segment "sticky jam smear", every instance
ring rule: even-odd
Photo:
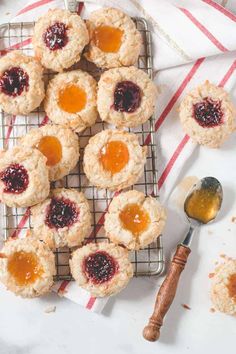
[[[143,232],[147,229],[150,223],[150,218],[148,213],[141,207],[137,204],[127,204],[121,211],[119,215],[120,220],[124,229],[131,231],[133,235],[138,235]]]
[[[98,251],[94,253],[92,253],[84,259],[83,264],[83,270],[87,278],[95,285],[100,284],[107,282],[112,279],[118,270],[119,266],[115,259],[106,252],[104,251]]]
[[[81,111],[85,108],[87,101],[87,96],[85,91],[81,88],[76,85],[72,84],[67,86],[59,92],[58,100],[58,104],[60,108],[64,111],[68,113],[76,113]]]
[[[114,95],[114,103],[112,107],[117,111],[120,112],[132,113],[136,111],[139,107],[141,103],[141,90],[139,86],[134,83],[130,81],[122,81],[117,84],[115,88]]]
[[[46,136],[42,137],[37,147],[40,152],[47,158],[47,165],[49,166],[53,166],[60,162],[62,157],[62,147],[60,142],[56,137],[52,136]]]
[[[93,32],[92,38],[94,42],[95,45],[102,51],[106,53],[117,53],[119,50],[121,46],[123,34],[123,31],[117,28],[109,26],[101,25],[96,28]]]
[[[61,198],[52,198],[47,210],[46,215],[45,221],[46,225],[50,228],[56,229],[73,226],[72,225],[78,220],[79,213],[74,202],[70,201],[69,199]]]
[[[236,304],[236,273],[231,275],[229,276],[231,277],[229,277],[227,286],[229,295],[233,300]]]
[[[68,42],[68,37],[67,32],[68,28],[64,23],[60,22],[56,22],[56,23],[47,28],[45,32],[43,34],[43,40],[45,44],[50,50],[54,51],[62,48],[65,47]]]
[[[200,102],[193,105],[193,116],[199,125],[205,128],[211,128],[222,124],[223,122],[223,112],[221,106],[221,101],[219,100],[212,100],[211,98],[207,97]]]
[[[28,174],[26,170],[22,165],[16,164],[12,164],[5,169],[5,170],[0,173],[0,178],[2,182],[4,182],[5,186],[4,191],[5,193],[20,194],[26,190],[28,186],[29,182],[29,178]]]
[[[4,72],[1,77],[0,80],[0,91],[9,96],[14,97],[21,95],[24,90],[27,91],[29,87],[29,77],[27,73],[22,68],[18,67],[12,67]]]
[[[99,160],[105,170],[108,171],[112,174],[118,173],[119,172],[125,167],[129,160],[129,152],[127,147],[126,144],[121,141],[114,141],[116,140],[108,142],[106,145],[104,145],[100,152]]]
[[[10,274],[14,279],[17,285],[21,286],[25,286],[29,285],[33,283],[38,279],[40,278],[43,273],[43,271],[39,263],[38,258],[35,254],[31,252],[18,251],[14,253],[9,257],[7,267]]]

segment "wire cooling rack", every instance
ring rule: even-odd
[[[98,132],[109,127],[109,125],[98,120],[96,124],[79,135],[80,141],[80,160],[76,168],[67,176],[62,180],[55,183],[51,186],[75,188],[83,192],[89,201],[92,215],[92,227],[91,232],[86,241],[93,240],[96,242],[100,240],[105,240],[103,227],[104,213],[106,211],[114,193],[104,190],[98,190],[94,187],[90,186],[83,171],[82,161],[83,159],[83,150],[87,143],[89,138]],[[144,168],[144,172],[143,176],[132,188],[139,190],[147,194],[151,194],[156,198],[158,197],[157,178],[155,133],[154,124],[154,119],[152,118],[147,122],[137,128],[129,130],[138,135],[141,144],[145,144],[149,141],[148,147],[147,162]],[[16,145],[18,137],[25,135],[30,129],[35,128],[45,123],[45,113],[41,106],[37,110],[26,116],[13,116],[1,111],[0,140],[0,144],[1,148],[7,148]],[[0,26],[0,54],[4,55],[8,50],[19,49],[28,55],[33,55],[31,40],[33,32],[34,23],[8,23]],[[164,266],[162,240],[160,236],[157,241],[145,249],[130,254],[134,269],[135,276],[140,276],[159,275],[163,270]],[[27,230],[31,228],[30,209],[18,208],[10,208],[2,205],[1,229],[5,240],[11,236],[24,236]],[[134,18],[134,21],[143,38],[143,47],[138,62],[138,67],[146,72],[152,78],[153,69],[152,66],[152,54],[151,35],[148,28],[147,22],[141,18]],[[68,263],[72,249],[64,248],[55,250],[57,273],[55,280],[72,280]],[[101,73],[95,66],[83,60],[76,66],[89,72],[98,80]],[[48,80],[53,77],[53,73],[47,71],[45,74],[45,82],[47,85]]]

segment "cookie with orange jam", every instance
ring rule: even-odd
[[[54,123],[63,125],[71,128],[75,131],[80,132],[86,128],[92,126],[95,122],[97,118],[97,84],[94,78],[87,73],[81,70],[74,70],[74,71],[58,74],[50,81],[47,89],[45,102],[44,105],[45,110],[48,116]]]
[[[0,156],[0,200],[9,207],[28,207],[36,204],[44,200],[48,196],[50,187],[49,181],[48,170],[46,163],[46,157],[41,152],[36,149],[22,146],[17,146],[6,151],[1,151]]]
[[[58,189],[51,190],[50,196],[43,202],[35,206],[31,209],[32,217],[33,232],[34,236],[48,244],[51,249],[65,246],[72,247],[81,245],[82,242],[86,236],[88,236],[91,226],[91,216],[88,202],[83,193],[79,192],[74,189],[56,188]]]
[[[51,287],[53,284],[53,277],[56,273],[55,264],[55,257],[52,251],[43,243],[35,239],[31,236],[25,237],[27,238],[7,241],[1,250],[0,257],[0,280],[6,287],[10,291],[25,298],[32,298],[44,295],[44,294],[49,292]]]
[[[0,105],[6,113],[17,115],[18,114],[26,115],[38,107],[44,98],[45,93],[44,89],[43,74],[43,68],[38,60],[32,57],[25,55],[19,51],[12,51],[0,59]]]
[[[131,18],[120,10],[113,8],[105,8],[92,12],[87,22],[90,38],[90,42],[85,54],[86,58],[101,68],[108,68],[133,65],[137,62],[142,46],[142,40],[140,32],[137,30],[135,25]]]
[[[146,160],[147,148],[146,146],[140,146],[138,138],[134,133],[118,130],[109,130],[109,129],[101,132],[90,138],[88,145],[85,147],[84,156],[84,171],[91,184],[100,188],[107,188],[113,190],[119,190],[135,184],[143,173]]]
[[[85,23],[80,17],[80,16],[67,10],[59,9],[51,9],[45,14],[39,18],[35,25],[33,38],[32,42],[36,57],[40,60],[43,66],[56,72],[60,72],[67,68],[71,67],[74,63],[79,62],[82,51],[89,41],[89,35]]]
[[[49,124],[44,126],[37,129],[33,129],[23,137],[20,140],[20,142],[23,146],[37,148],[47,159],[47,165],[49,169],[49,180],[54,181],[62,178],[70,173],[76,165],[79,159],[79,140],[77,134],[70,129],[59,125],[51,125]]]
[[[212,280],[211,293],[211,299],[215,308],[219,311],[227,314],[236,316],[236,259],[227,258],[224,263],[220,264],[215,270],[213,274]]]
[[[124,192],[114,197],[105,216],[105,221],[104,226],[106,233],[110,240],[116,244],[120,244],[131,250],[137,250],[145,247],[156,240],[161,233],[164,227],[166,219],[166,212],[159,202],[151,196],[145,196],[142,192],[135,190]]]
[[[125,67],[121,68],[116,68],[105,71],[101,76],[98,85],[98,97],[97,101],[98,111],[101,119],[118,127],[134,127],[146,122],[152,115],[155,109],[155,104],[157,97],[157,88],[153,82],[145,72],[135,67]]]
[[[194,141],[202,145],[205,145],[211,148],[215,148],[220,147],[236,128],[236,123],[235,119],[236,111],[228,93],[223,88],[206,81],[205,83],[199,86],[186,95],[180,105],[179,112],[180,120],[184,130],[192,139]]]
[[[70,267],[72,275],[79,286],[90,292],[93,296],[102,297],[114,295],[126,287],[133,274],[133,268],[129,258],[128,251],[122,247],[110,243],[100,242],[99,244],[91,243],[78,249],[74,252],[70,261]]]

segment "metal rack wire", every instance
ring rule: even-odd
[[[99,120],[96,124],[79,135],[80,140],[81,154],[80,160],[76,168],[67,176],[64,179],[53,184],[53,186],[61,186],[79,189],[84,192],[89,201],[92,214],[92,229],[90,234],[85,242],[92,240],[96,242],[105,239],[103,226],[104,214],[114,194],[106,190],[98,190],[94,187],[89,185],[82,168],[83,151],[90,137],[109,126]],[[141,144],[148,144],[147,164],[145,165],[143,177],[133,187],[133,188],[158,198],[156,157],[155,126],[154,117],[147,122],[137,128],[129,130],[138,135]],[[45,122],[45,113],[41,106],[37,110],[26,116],[11,116],[2,111],[0,114],[1,118],[0,133],[0,144],[1,148],[5,148],[13,146],[17,143],[17,138],[27,133],[30,129],[35,128],[41,125]],[[31,39],[33,32],[34,23],[8,23],[0,26],[0,54],[4,55],[8,50],[19,49],[28,55],[33,55]],[[159,275],[163,270],[164,265],[162,241],[160,236],[157,241],[145,249],[137,252],[131,252],[131,258],[134,268],[134,275],[139,276]],[[28,228],[31,228],[30,209],[18,208],[10,208],[2,205],[1,229],[5,240],[10,236],[24,235]],[[143,41],[143,47],[138,62],[138,67],[148,73],[151,78],[153,73],[152,62],[152,50],[151,35],[148,29],[147,22],[141,18],[134,18],[135,25],[142,35]],[[67,248],[55,250],[57,273],[55,280],[71,280],[71,276],[68,263],[70,256],[71,250]],[[76,66],[91,73],[95,78],[99,78],[101,71],[91,64],[83,60]],[[44,73],[46,83],[54,74],[48,71]]]

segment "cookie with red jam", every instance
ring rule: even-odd
[[[179,112],[180,120],[184,130],[192,139],[194,141],[202,145],[205,145],[211,148],[215,148],[220,147],[236,128],[236,124],[235,117],[236,111],[228,93],[223,88],[206,81],[205,83],[199,86],[186,95],[180,105]]]
[[[56,72],[60,72],[69,67],[80,60],[81,53],[89,40],[89,35],[85,23],[80,17],[80,16],[67,10],[59,9],[51,9],[38,20],[35,25],[33,40],[33,45],[36,57],[40,60],[43,66]]]
[[[70,266],[72,275],[79,286],[90,292],[92,296],[102,297],[114,295],[126,287],[133,274],[133,268],[129,258],[128,251],[122,247],[109,243],[102,242],[100,243],[91,243],[80,248],[74,252],[70,261]]]
[[[28,207],[41,202],[48,196],[50,187],[49,180],[49,175],[48,168],[46,164],[46,157],[41,152],[36,149],[28,148],[21,146],[16,146],[16,147],[0,153],[0,200],[9,207]]]
[[[45,95],[43,77],[43,69],[39,61],[32,57],[25,55],[18,51],[12,51],[0,59],[0,104],[3,110],[7,113],[16,115],[19,114],[26,115],[38,107],[42,101]]]
[[[32,215],[33,235],[46,243],[49,247],[53,249],[66,246],[70,247],[79,246],[89,233],[91,225],[91,216],[88,202],[83,193],[79,192],[74,189],[56,188],[58,189],[51,190],[50,195],[44,202],[35,206],[31,209]]]
[[[146,122],[152,115],[155,109],[155,104],[157,97],[157,88],[145,72],[135,67],[117,68],[108,70],[102,74],[98,84],[98,94],[97,105],[99,114],[102,120],[113,124],[118,127],[135,127]]]

